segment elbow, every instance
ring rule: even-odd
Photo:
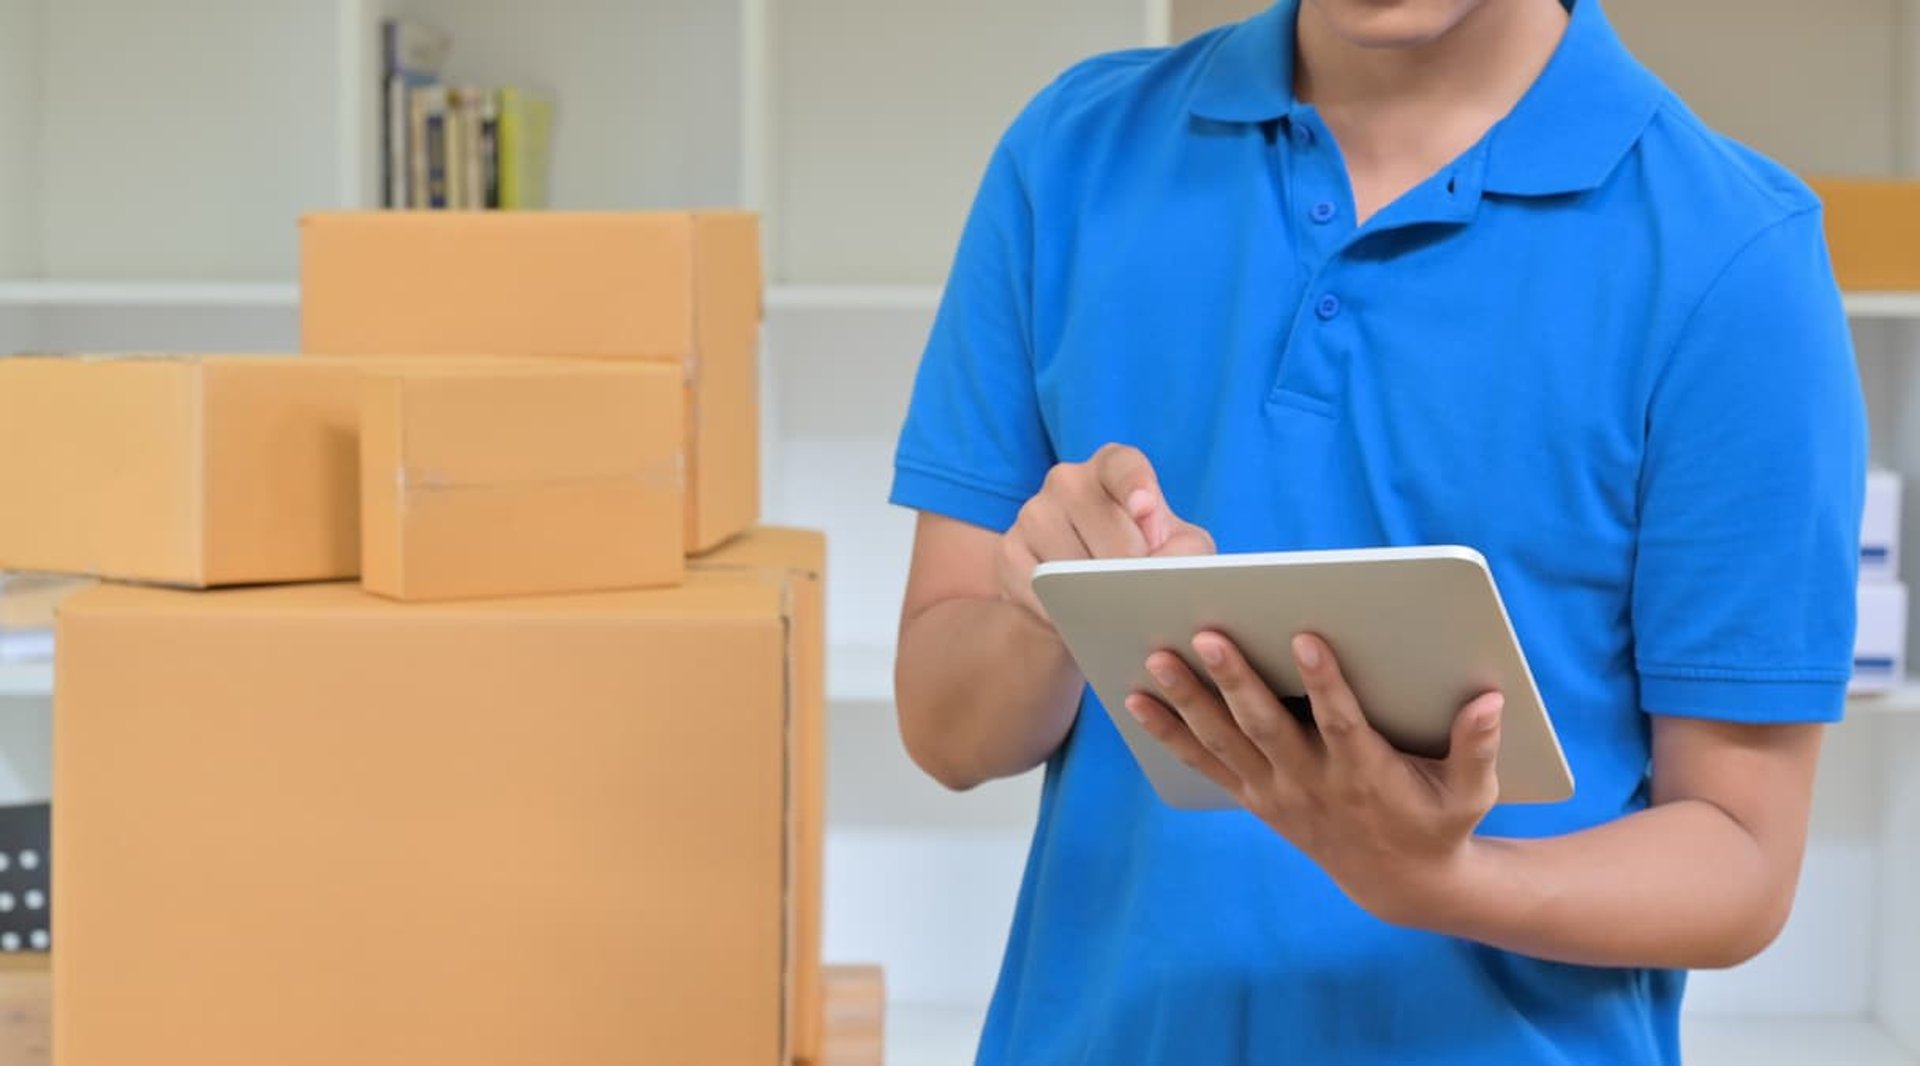
[[[913,728],[904,707],[901,712],[901,736],[909,758],[921,771],[945,788],[956,793],[967,792],[984,783],[988,779],[976,770],[965,765],[963,760],[957,757],[950,738],[932,738],[925,736],[923,731]]]
[[[1792,901],[1790,892],[1784,901],[1771,903],[1743,921],[1730,925],[1714,943],[1702,946],[1701,957],[1688,963],[1688,968],[1699,970],[1721,970],[1735,968],[1752,960],[1773,944],[1783,931],[1791,911]]]
[[[938,714],[918,706],[896,685],[896,703],[900,736],[908,756],[917,768],[945,788],[956,793],[969,791],[988,781],[988,775],[982,773],[963,756],[958,739],[950,728],[941,728]]]

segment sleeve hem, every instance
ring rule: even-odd
[[[894,505],[945,516],[998,532],[1011,528],[1028,496],[996,486],[984,485],[974,480],[905,460],[896,462],[895,476],[889,500]]]
[[[1848,680],[1823,679],[1742,679],[1722,677],[1678,677],[1641,674],[1641,704],[1647,714],[1754,724],[1825,723],[1839,722],[1845,714]]]

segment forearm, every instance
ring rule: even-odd
[[[1751,833],[1721,808],[1698,800],[1680,800],[1578,834],[1533,840],[1476,838],[1461,858],[1462,868],[1431,914],[1415,924],[1530,956],[1583,965],[1718,969],[1745,961],[1772,941],[1787,918],[1798,870],[1777,870]]]
[[[1072,723],[1084,681],[1054,630],[1021,606],[994,600],[959,598],[938,602],[907,622],[902,631],[895,676],[902,737],[916,763],[948,787],[962,789],[1027,771],[1043,762],[1060,745]]]

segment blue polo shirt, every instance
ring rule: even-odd
[[[959,250],[898,447],[894,502],[1001,531],[1055,462],[1083,460],[1109,440],[1140,446],[1157,466],[1171,504],[1231,552],[1442,543],[1473,545],[1488,557],[1576,774],[1577,796],[1557,806],[1496,808],[1482,832],[1505,836],[1566,834],[1622,817],[1648,803],[1649,714],[1767,723],[1838,720],[1850,668],[1865,436],[1860,388],[1814,196],[1783,169],[1710,130],[1623,49],[1596,0],[1578,0],[1557,55],[1515,110],[1461,157],[1359,227],[1338,146],[1316,111],[1291,95],[1295,0],[1176,48],[1105,55],[1071,69],[1024,110],[993,156]],[[1039,819],[980,1064],[1677,1064],[1681,973],[1559,965],[1374,921],[1284,840],[1244,812],[1181,813],[1159,803],[1091,693],[1048,767]]]

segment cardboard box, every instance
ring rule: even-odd
[[[11,357],[0,362],[0,569],[40,570],[190,586],[329,579],[357,573],[358,479],[355,453],[360,371],[349,361],[246,357],[127,357]]]
[[[797,634],[819,630],[787,582],[754,570],[699,569],[676,589],[432,604],[395,603],[343,584],[193,592],[106,585],[77,594],[60,613],[55,716],[55,1040],[64,1066],[289,1066],[572,1063],[784,1063],[790,920],[788,742]]]
[[[1843,289],[1858,291],[1888,291],[1920,289],[1920,182],[1845,178],[1809,178],[1809,184],[1824,203],[1826,235],[1837,279]]]
[[[49,957],[43,954],[0,954],[0,1062],[10,1066],[47,1066],[51,1061],[49,1009]]]
[[[815,1062],[822,1051],[825,990],[822,981],[822,929],[824,905],[827,734],[825,680],[824,590],[826,547],[824,536],[810,531],[761,526],[691,563],[694,570],[749,573],[779,585],[790,605],[789,664],[791,691],[789,785],[792,791],[791,879],[794,901],[792,1011],[793,1055],[799,1061]]]
[[[828,967],[825,972],[827,1011],[827,1032],[824,1050],[817,1066],[884,1066],[886,1000],[884,974],[879,966],[843,966]]]
[[[1906,586],[1898,582],[1862,583],[1858,589],[1858,624],[1854,662],[1854,676],[1849,690],[1856,693],[1867,693],[1888,691],[1904,683],[1906,675],[1908,596]]]
[[[100,577],[197,588],[246,584],[335,580],[359,575],[359,428],[362,378],[369,368],[390,369],[417,364],[419,359],[302,358],[248,355],[99,355],[0,357],[0,568]],[[463,367],[510,367],[527,361],[471,356],[457,361]]]
[[[320,354],[377,355],[390,352],[585,357],[664,362],[681,368],[686,380],[688,481],[687,543],[692,551],[707,550],[753,524],[758,512],[758,338],[762,309],[758,221],[750,212],[648,213],[482,212],[374,212],[315,214],[302,219],[302,350]]]
[[[362,585],[398,600],[430,600],[676,585],[684,574],[681,377],[670,366],[571,365],[558,362],[489,369],[418,366],[368,374],[361,422]]]
[[[1860,565],[1860,581],[1896,581],[1899,576],[1899,550],[1901,535],[1901,507],[1902,483],[1898,474],[1885,469],[1873,469],[1867,476],[1865,504],[1863,514]]]

